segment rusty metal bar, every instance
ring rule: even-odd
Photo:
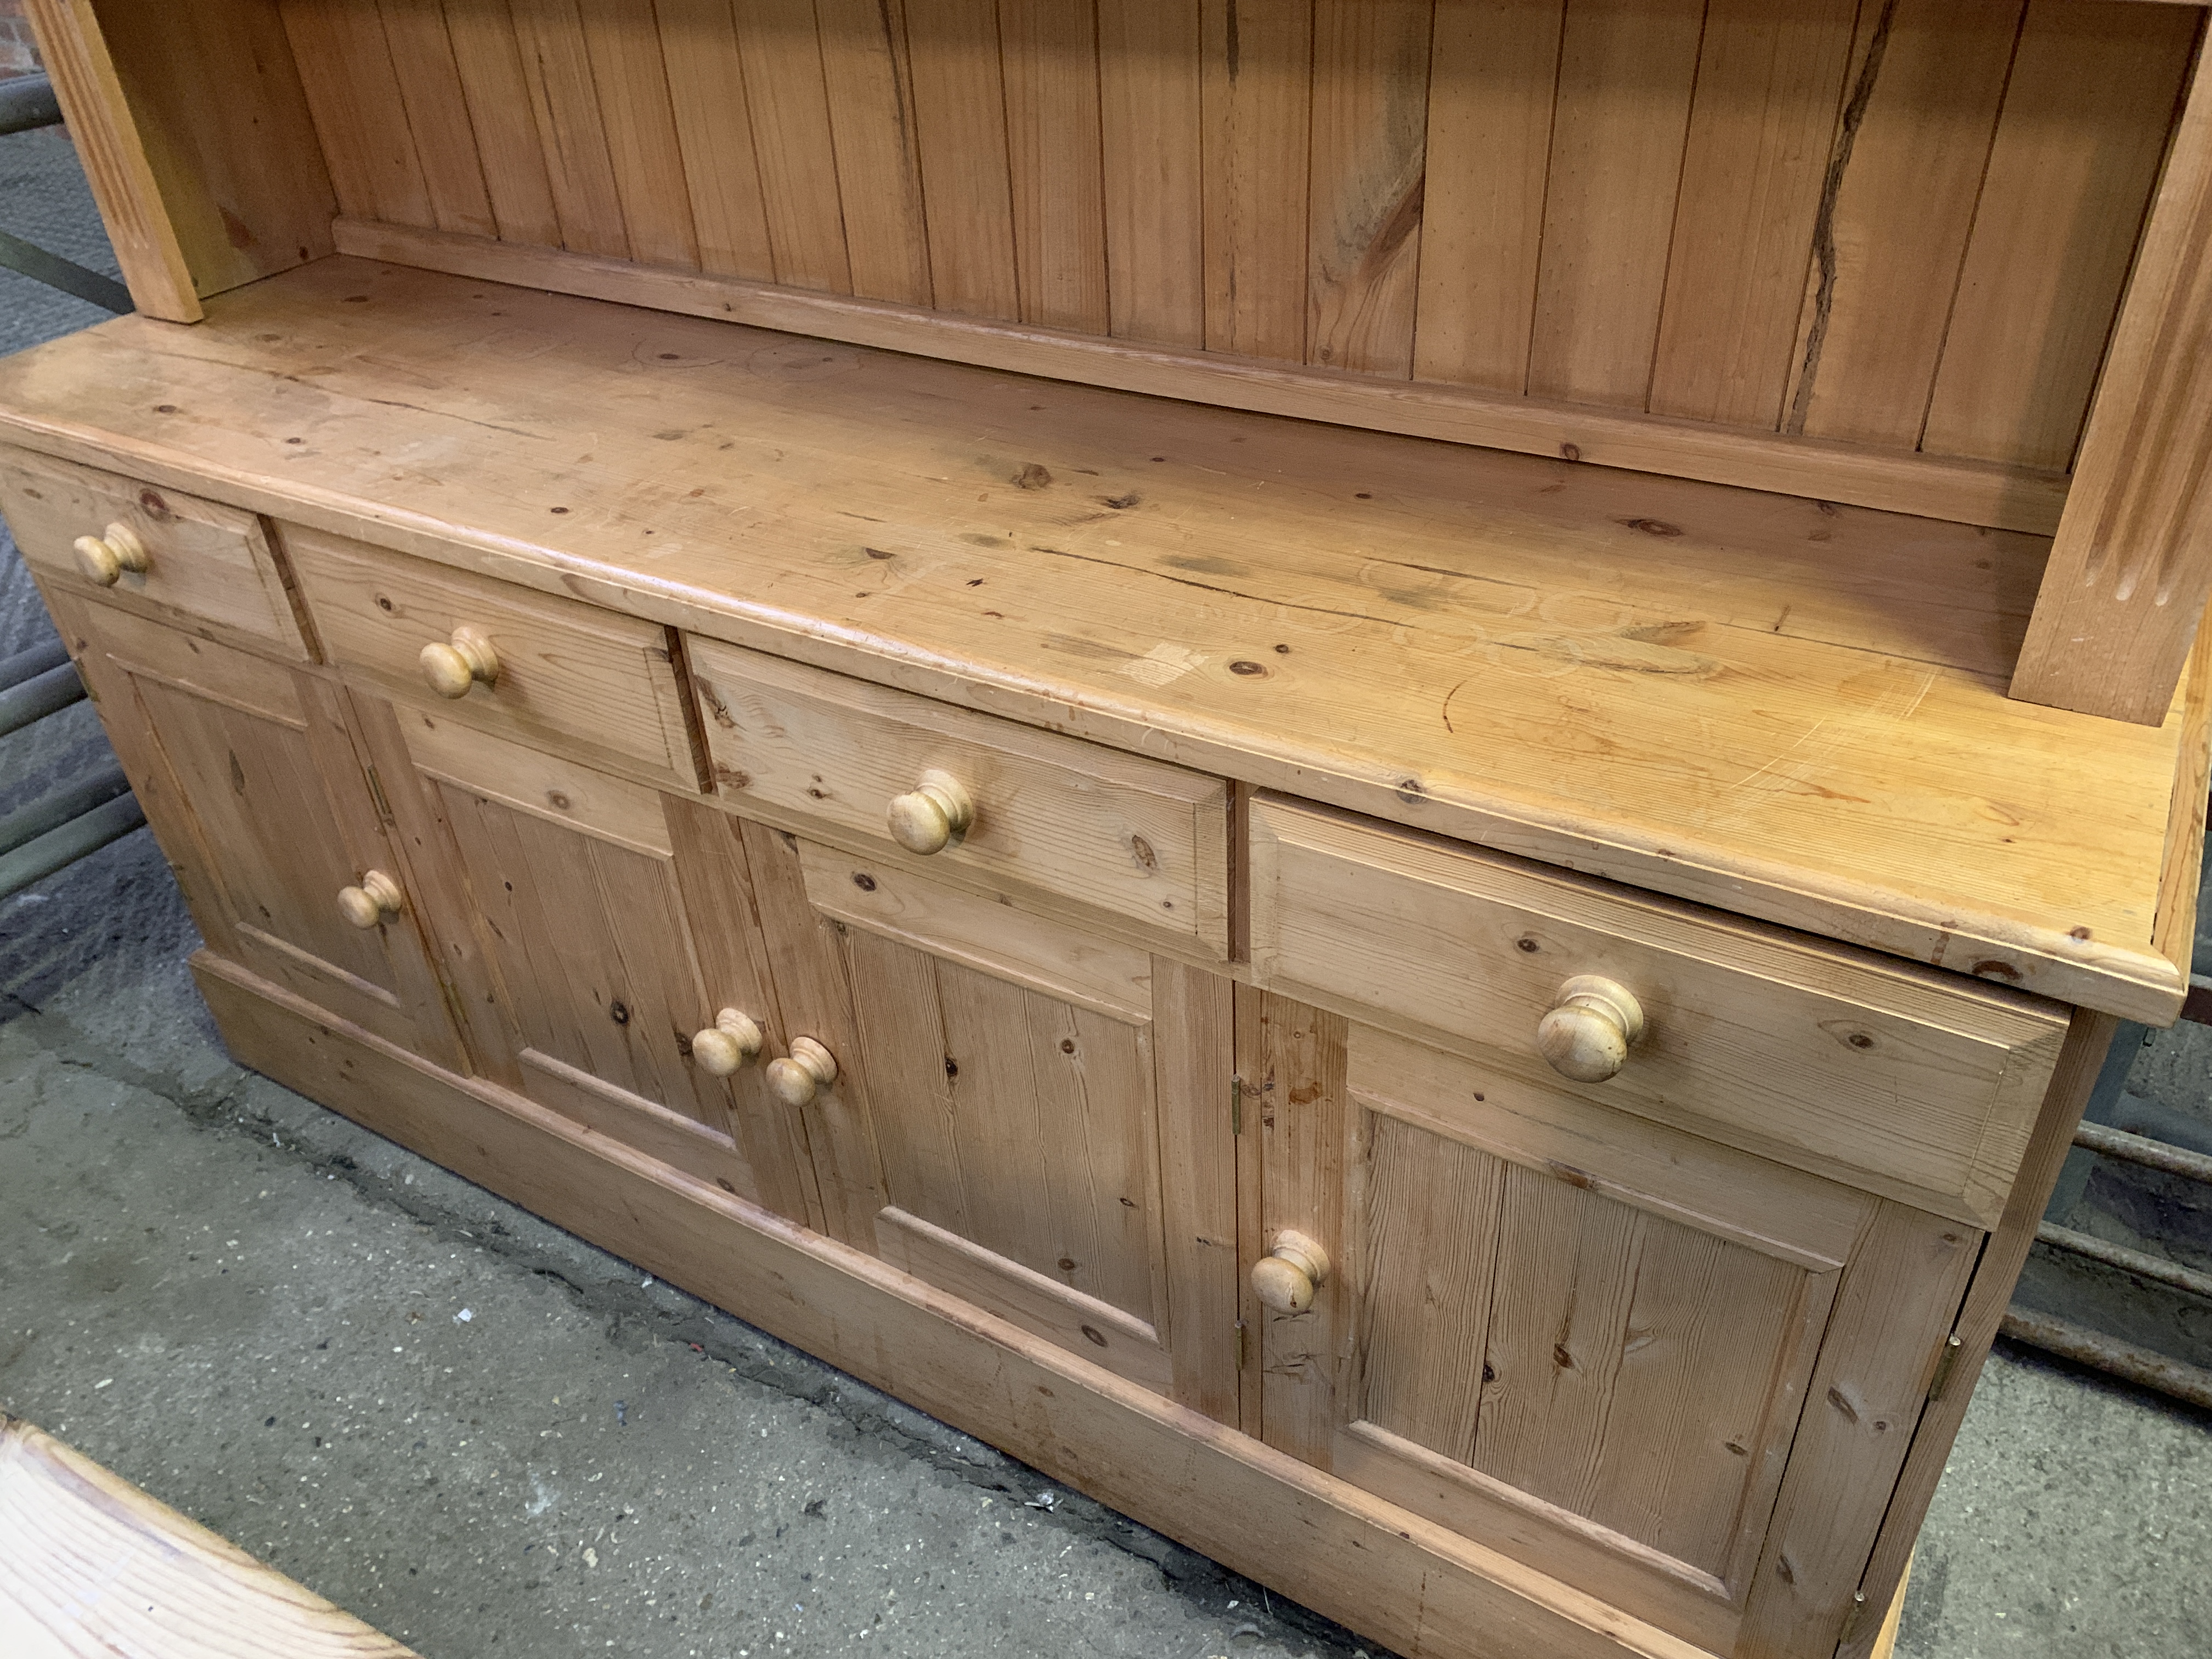
[[[2212,1300],[2212,1274],[2165,1258],[2098,1238],[2092,1235],[2045,1221],[2038,1226],[2038,1242]]]
[[[2060,1318],[2014,1307],[2008,1310],[2001,1328],[2004,1336],[2212,1411],[2212,1372],[2103,1334]]]
[[[2132,1133],[2084,1121],[2077,1128],[2074,1143],[2095,1152],[2204,1182],[2212,1183],[2212,1157]]]

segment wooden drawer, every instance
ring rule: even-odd
[[[23,451],[0,449],[0,506],[26,560],[50,587],[94,595],[169,622],[185,617],[213,624],[240,642],[270,647],[297,659],[309,655],[262,523],[254,514],[125,477]],[[74,547],[80,537],[108,540],[110,526],[122,526],[143,550],[144,569],[118,568],[111,584],[94,580]]]
[[[540,747],[573,754],[625,774],[691,790],[701,787],[666,629],[662,626],[319,532],[287,525],[282,540],[328,656],[404,701],[441,709],[453,720]],[[463,696],[448,700],[432,690],[422,664],[424,647],[450,641],[465,629],[487,640],[497,662],[494,678],[468,684]]]
[[[1644,1027],[1609,1080],[1582,1083],[1542,1071],[1559,1087],[1981,1225],[1995,1224],[2023,1153],[2067,1026],[2066,1011],[2045,1001],[1336,812],[1261,795],[1251,811],[1253,975],[1267,988],[1476,1054],[1499,1050],[1541,1061],[1537,1028],[1573,976],[1599,975],[1626,989],[1639,1006]]]
[[[712,641],[692,639],[688,648],[717,787],[732,805],[787,828],[817,833],[913,868],[949,872],[972,882],[1013,885],[1162,933],[1216,959],[1227,957],[1227,785],[1218,779]],[[973,823],[940,851],[924,858],[894,843],[887,821],[893,799],[915,791],[931,770],[954,778],[973,804]]]

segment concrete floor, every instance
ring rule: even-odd
[[[527,1647],[544,1659],[615,1650],[642,1659],[741,1659],[792,1655],[1347,1656],[1380,1651],[992,1452],[230,1063],[181,965],[197,939],[157,851],[142,830],[0,907],[0,1408],[27,1417],[434,1659]],[[2054,1655],[2164,1659],[2212,1650],[2212,1423],[2148,1397],[2005,1348],[1991,1359],[1924,1533],[1899,1651],[1915,1659]],[[0,139],[0,223],[90,263],[81,182],[51,132]],[[82,708],[0,743],[0,806],[99,744]],[[89,307],[27,301],[0,272],[0,337],[15,344],[97,318]],[[21,647],[42,623],[21,573],[0,558],[0,651]]]

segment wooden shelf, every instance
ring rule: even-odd
[[[2142,1019],[2169,1019],[2181,1001],[2194,890],[2167,858],[2193,860],[2209,709],[2196,672],[2162,727],[2139,726],[2008,700],[2004,694],[2049,550],[2045,538],[1701,483],[1214,409],[338,257],[215,298],[198,328],[125,318],[0,364],[7,432],[35,449],[227,495],[238,505],[1277,788]]]

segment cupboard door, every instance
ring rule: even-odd
[[[781,1020],[758,957],[759,940],[743,849],[731,821],[709,807],[495,737],[435,713],[401,708],[362,696],[364,724],[398,752],[394,802],[441,876],[430,919],[466,997],[493,1004],[490,1017],[472,1019],[482,1071],[579,1123],[795,1220],[814,1218],[795,1123],[762,1085],[763,1063],[781,1050]],[[725,1008],[751,1020],[761,1033],[761,1050],[726,1078],[712,1073],[693,1048]]]
[[[346,1019],[447,1066],[459,1062],[459,1048],[420,933],[410,879],[389,840],[349,722],[343,690],[323,674],[274,662],[112,607],[62,599],[54,610],[148,818],[180,880],[200,932],[211,949]]]
[[[848,1241],[1087,1360],[1226,1421],[1235,1415],[1237,1337],[1234,1152],[1231,1091],[1231,985],[1206,973],[792,836],[766,834],[761,844],[781,862],[783,922],[848,994],[830,1042],[853,1122],[824,1125],[817,1153],[844,1164]]]
[[[1507,1063],[1476,1063],[1266,993],[1240,992],[1239,1065],[1257,1124],[1259,1223],[1247,1248],[1254,1257],[1311,1239],[1329,1259],[1310,1308],[1291,1314],[1251,1299],[1262,1360],[1245,1426],[1281,1449],[1721,1653],[1732,1650],[1763,1573],[1785,1583],[1841,1572],[1855,1583],[1899,1465],[1982,1237],[1968,1228],[1577,1097]],[[1823,1533],[1820,1553],[1790,1554],[1775,1524],[1787,1479],[1821,1483],[1844,1526]],[[1811,1516],[1823,1494],[1799,1490],[1788,1507]]]

